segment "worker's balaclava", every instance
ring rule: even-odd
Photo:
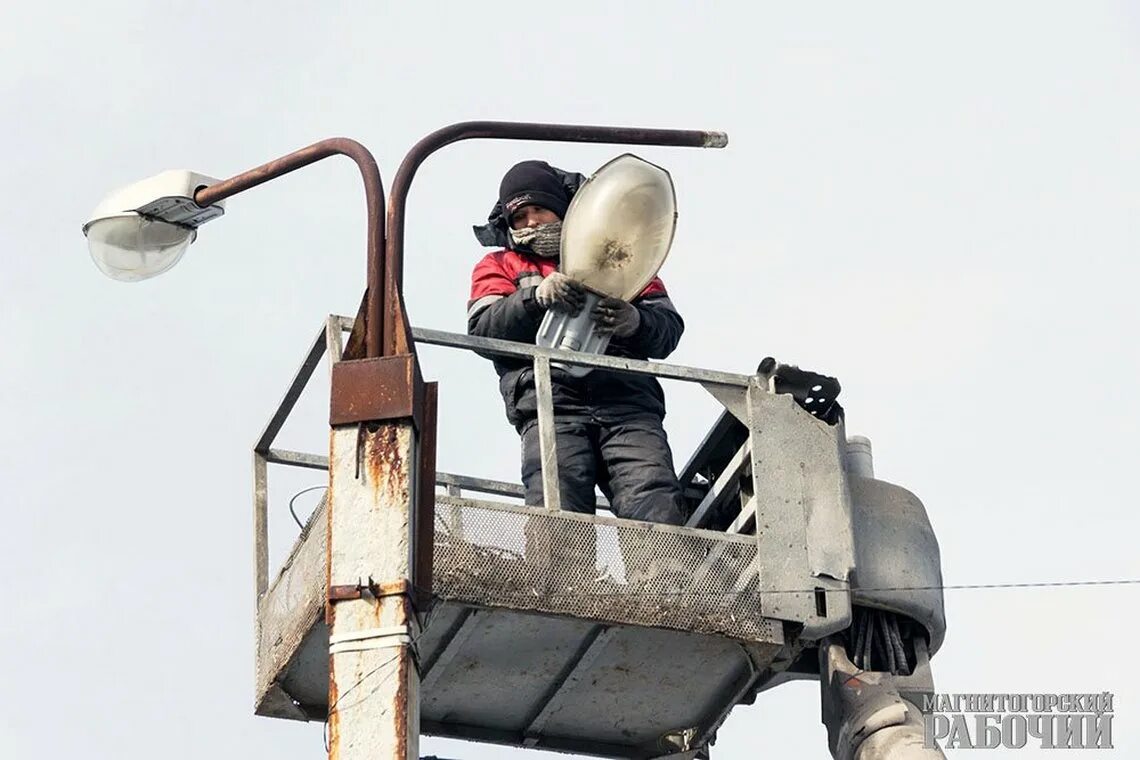
[[[574,193],[585,179],[582,174],[570,173],[551,166],[544,161],[530,160],[514,165],[504,176],[500,184],[499,199],[488,218],[488,224],[473,228],[477,238],[483,245],[498,246],[547,257],[558,257],[560,248],[561,221],[517,230],[511,229],[510,215],[525,205],[541,206],[564,218]]]
[[[535,226],[516,229],[508,228],[508,233],[514,250],[527,251],[546,258],[557,258],[560,253],[562,222],[558,221]]]

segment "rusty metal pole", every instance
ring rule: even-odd
[[[330,635],[328,736],[329,760],[416,760],[419,756],[419,676],[416,646],[420,633],[418,612],[429,604],[434,510],[436,385],[422,380],[416,356],[410,353],[335,362],[332,372],[327,561],[328,597],[326,620]]]
[[[379,358],[341,361],[334,364],[330,444],[326,623],[330,632],[328,738],[330,760],[413,760],[419,757],[419,673],[415,647],[420,633],[418,605],[427,603],[425,591],[430,584],[431,548],[435,470],[435,383],[422,383],[414,353]]]

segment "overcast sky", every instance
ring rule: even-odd
[[[322,758],[321,727],[252,716],[254,620],[250,450],[326,313],[353,313],[364,284],[364,216],[360,182],[348,160],[332,160],[234,199],[169,275],[134,286],[106,280],[91,263],[79,227],[107,190],[172,167],[224,177],[330,135],[353,136],[374,150],[387,183],[412,142],[445,123],[480,118],[715,129],[730,133],[728,150],[639,149],[674,174],[680,207],[678,234],[663,276],[688,325],[676,362],[746,372],[767,354],[840,377],[850,432],[873,438],[877,473],[923,498],[941,542],[945,580],[951,584],[1139,578],[1136,435],[1139,424],[1136,284],[1140,271],[1140,12],[1136,3],[614,3],[528,4],[476,3],[104,2],[4,3],[0,13],[0,79],[4,180],[0,185],[1,468],[5,507],[0,535],[0,758]],[[1140,756],[1140,691],[1132,645],[1140,588],[947,591],[948,639],[932,666],[943,692],[1115,692],[1118,757]],[[462,332],[470,268],[483,253],[469,227],[484,218],[507,165],[531,157],[589,173],[621,150],[610,146],[462,143],[433,156],[417,176],[408,211],[406,290],[413,324]],[[441,385],[440,469],[516,480],[518,439],[505,421],[489,362],[426,350],[423,367]],[[815,684],[795,684],[768,693],[727,721],[714,752],[719,758],[828,758]],[[701,392],[670,385],[668,430],[683,461],[717,413]],[[315,383],[280,443],[316,453],[326,449],[327,384]],[[272,522],[274,567],[296,535],[284,505],[292,492],[322,479],[273,469]],[[425,739],[423,752],[468,759],[515,756],[503,749]]]

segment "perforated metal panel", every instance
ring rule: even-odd
[[[707,531],[570,514],[441,496],[437,501],[434,571],[434,591],[440,598],[482,606],[530,610],[607,621],[721,635],[752,642],[782,641],[779,622],[761,618],[754,538]]]

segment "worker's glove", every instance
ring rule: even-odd
[[[581,285],[563,273],[556,271],[545,277],[537,287],[535,297],[539,304],[546,309],[561,312],[565,312],[575,315],[580,312],[585,300],[585,292]]]
[[[601,300],[594,308],[591,315],[601,333],[612,333],[615,337],[623,338],[631,336],[638,330],[641,320],[640,313],[636,307],[626,301],[616,298],[608,297]]]

